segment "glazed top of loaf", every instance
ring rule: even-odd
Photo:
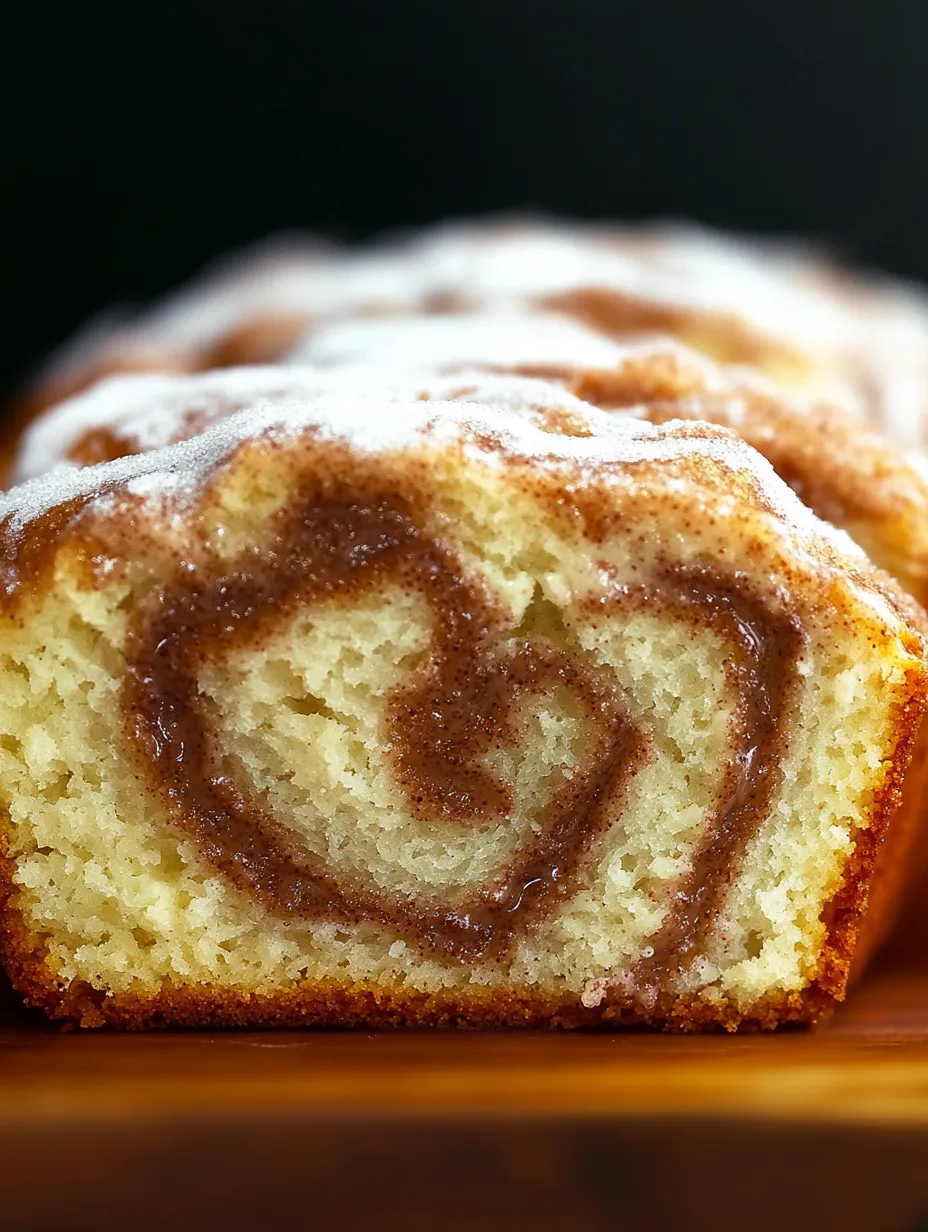
[[[777,476],[767,461],[729,430],[706,423],[670,423],[662,426],[601,412],[549,383],[492,374],[468,382],[455,402],[377,394],[359,395],[355,389],[328,385],[314,370],[253,369],[183,379],[154,375],[115,379],[100,386],[89,398],[111,403],[133,418],[150,407],[152,433],[164,433],[164,406],[191,408],[191,381],[207,401],[218,394],[242,408],[191,439],[82,469],[59,468],[16,487],[0,497],[0,512],[8,548],[29,535],[29,527],[57,508],[89,508],[99,501],[109,504],[122,493],[173,507],[180,517],[213,473],[247,441],[275,442],[305,436],[345,443],[357,455],[396,455],[424,449],[454,450],[494,466],[525,468],[569,478],[574,492],[584,485],[631,481],[638,465],[670,469],[672,487],[684,491],[691,482],[697,505],[709,492],[714,516],[761,519],[782,538],[784,547],[825,570],[852,574],[853,584],[885,617],[888,607],[913,628],[921,628],[919,611],[891,580],[870,565],[865,555],[846,534],[817,518]],[[8,594],[16,589],[15,569],[5,580]]]
[[[507,222],[445,224],[413,236],[357,248],[340,248],[297,236],[273,240],[230,258],[135,319],[104,321],[58,355],[48,373],[134,351],[152,368],[242,362],[238,335],[265,320],[305,321],[353,313],[408,312],[527,304],[557,307],[594,323],[614,316],[615,307],[603,309],[603,294],[621,301],[621,332],[670,328],[680,319],[711,318],[720,329],[742,336],[737,358],[751,359],[769,345],[812,366],[830,367],[836,393],[887,426],[899,439],[922,440],[912,421],[923,413],[928,372],[924,358],[928,329],[928,304],[918,292],[901,284],[853,275],[803,247],[742,240],[682,225],[615,227],[518,220]]]
[[[250,405],[315,398],[328,392],[382,393],[388,399],[423,398],[475,400],[517,409],[526,402],[565,414],[588,410],[564,389],[599,407],[662,423],[672,419],[705,420],[732,427],[769,458],[779,472],[821,517],[841,525],[889,519],[891,544],[875,556],[889,571],[920,577],[928,571],[928,537],[925,532],[928,486],[917,456],[906,458],[853,417],[785,392],[751,368],[720,365],[670,339],[638,337],[615,342],[557,313],[498,312],[347,319],[319,326],[289,366],[226,369],[198,375],[138,375],[112,378],[42,414],[26,431],[14,455],[11,478],[20,482],[63,464],[86,465],[153,449],[184,439]]]
[[[110,377],[41,414],[25,433],[17,449],[11,476],[14,482],[32,478],[64,462],[87,463],[160,447],[181,439],[247,406],[317,397],[331,391],[382,391],[387,397],[451,397],[455,383],[440,378],[475,366],[545,376],[569,367],[616,368],[628,362],[671,356],[678,371],[686,370],[701,388],[721,388],[726,385],[717,366],[670,340],[645,339],[616,343],[558,315],[499,312],[487,314],[346,320],[321,330],[317,343],[308,343],[306,364],[296,351],[291,365],[242,367],[188,375],[152,373]],[[497,380],[485,375],[478,380],[486,400],[514,395],[517,403],[527,395],[518,382]],[[538,386],[530,390],[532,400],[564,399],[563,392],[546,393]],[[87,440],[97,433],[96,446]]]
[[[546,297],[587,287],[615,290],[632,297],[742,317],[760,331],[792,341],[801,349],[818,345],[845,345],[864,340],[871,327],[911,343],[923,340],[928,330],[928,307],[915,289],[896,282],[851,275],[805,246],[747,240],[685,225],[622,227],[515,220],[504,223],[463,223],[438,225],[411,237],[355,248],[341,248],[313,238],[279,237],[228,258],[139,318],[138,325],[158,341],[196,348],[210,343],[242,321],[269,311],[300,310],[313,315],[332,315],[378,305],[411,310],[447,295],[482,306]]]

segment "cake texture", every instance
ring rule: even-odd
[[[725,429],[703,423],[656,425],[595,410],[552,386],[528,381],[538,396],[418,402],[335,390],[282,404],[248,406],[189,440],[109,463],[57,471],[15,489],[0,504],[0,790],[4,794],[2,960],[20,993],[54,1017],[89,1026],[327,1024],[618,1025],[628,1023],[687,1030],[813,1021],[842,997],[884,838],[896,826],[903,781],[926,698],[925,647],[920,610],[842,534],[814,517],[758,454]]]
[[[928,400],[928,301],[922,291],[896,282],[857,274],[805,247],[743,239],[685,225],[602,226],[515,219],[442,225],[383,243],[344,249],[297,236],[273,240],[226,261],[140,315],[106,319],[62,350],[25,395],[24,416],[57,402],[108,373],[131,370],[188,371],[279,360],[321,322],[344,316],[514,310],[559,312],[609,338],[652,332],[672,336],[720,361],[751,364],[785,385],[838,405],[875,425],[900,446],[924,448]]]

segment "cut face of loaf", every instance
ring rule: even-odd
[[[925,695],[924,649],[915,608],[842,537],[815,520],[756,453],[711,425],[656,427],[595,412],[330,397],[236,415],[197,438],[144,456],[48,477],[5,497],[0,655],[0,789],[5,794],[3,944],[6,969],[28,1000],[85,1025],[335,1023],[646,1024],[687,1029],[812,1020],[842,995],[879,845],[894,812]]]

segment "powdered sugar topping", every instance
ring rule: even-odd
[[[329,391],[380,392],[389,397],[456,399],[469,390],[479,399],[516,408],[529,397],[535,406],[564,404],[570,395],[536,381],[528,388],[517,378],[493,373],[493,368],[598,368],[615,370],[629,361],[669,355],[692,372],[706,391],[726,387],[722,370],[696,353],[668,339],[637,338],[615,343],[574,322],[553,314],[510,313],[363,319],[333,323],[311,339],[302,353],[312,364],[224,369],[196,375],[138,374],[111,377],[42,414],[25,432],[14,461],[12,479],[18,483],[70,462],[68,457],[85,434],[105,430],[124,442],[126,452],[140,452],[167,445],[249,405],[317,397]],[[757,373],[738,373],[743,382],[758,383]]]
[[[691,226],[613,227],[517,220],[445,224],[406,238],[346,250],[297,236],[273,240],[232,258],[134,320],[98,330],[52,364],[51,371],[91,364],[169,369],[195,368],[237,330],[274,317],[291,317],[311,330],[337,317],[431,312],[450,307],[500,313],[531,309],[551,297],[582,290],[612,293],[630,300],[715,318],[775,346],[788,349],[817,393],[884,427],[894,440],[908,446],[924,446],[928,410],[928,299],[916,290],[892,281],[852,276],[800,246],[740,240]],[[335,349],[348,345],[345,334],[297,350],[297,360],[330,363]],[[548,325],[539,325],[554,350],[566,342]],[[594,343],[572,341],[592,356]],[[474,361],[491,362],[490,354],[475,355]]]
[[[437,369],[466,366],[555,366],[612,367],[639,352],[654,349],[650,339],[619,344],[564,316],[543,312],[511,310],[465,313],[337,320],[311,331],[288,359],[330,368],[363,362],[382,369]]]
[[[395,399],[381,393],[331,392],[273,403],[258,395],[253,403],[191,439],[150,452],[83,469],[60,469],[11,490],[0,501],[0,512],[10,530],[20,529],[58,504],[79,497],[95,498],[123,490],[151,500],[181,500],[196,493],[208,476],[246,440],[288,440],[310,430],[319,438],[348,443],[358,453],[374,454],[426,447],[461,447],[470,458],[498,467],[510,459],[540,467],[570,469],[577,484],[630,464],[645,462],[660,464],[680,459],[713,460],[754,480],[761,504],[773,511],[785,534],[807,541],[826,541],[843,556],[860,558],[862,554],[844,534],[819,521],[775,474],[769,464],[731,432],[705,424],[653,426],[630,417],[612,416],[539,382],[508,378],[509,400],[505,409],[494,402]],[[586,435],[563,435],[545,424],[545,412],[557,409],[583,416]],[[168,378],[134,378],[138,394],[163,392]],[[260,376],[260,369],[249,370],[247,380]],[[539,408],[538,394],[548,401]]]

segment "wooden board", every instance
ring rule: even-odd
[[[662,1228],[832,1228],[910,1232],[928,1228],[928,964],[912,946],[878,963],[830,1025],[814,1033],[688,1038],[634,1034],[374,1034],[327,1032],[127,1035],[59,1032],[10,1000],[0,1022],[0,1228],[311,1227],[466,1230]]]

